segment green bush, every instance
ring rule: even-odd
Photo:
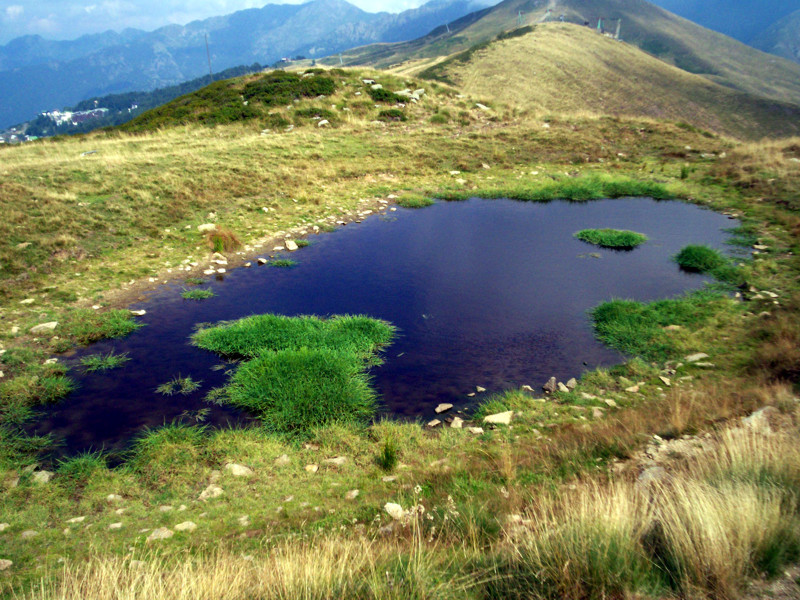
[[[388,122],[398,122],[407,121],[407,118],[404,112],[398,109],[389,109],[380,111],[377,118],[381,121]]]
[[[402,103],[407,101],[407,99],[399,95],[384,88],[380,88],[376,89],[370,88],[369,93],[373,101],[384,103]]]

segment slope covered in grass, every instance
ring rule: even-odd
[[[544,115],[583,112],[602,114],[645,116],[686,122],[696,127],[738,137],[753,138],[800,133],[800,106],[767,100],[729,89],[698,75],[691,74],[660,61],[631,45],[618,43],[587,28],[568,24],[555,23],[538,26],[523,35],[498,40],[476,50],[463,53],[422,71],[421,75],[453,83],[470,95],[529,109]]]

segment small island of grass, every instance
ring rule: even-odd
[[[642,244],[649,239],[643,234],[627,230],[605,229],[586,229],[573,234],[577,239],[592,244],[605,248],[625,250],[630,250]]]

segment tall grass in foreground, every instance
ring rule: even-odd
[[[420,535],[428,515],[412,508],[399,537],[365,537],[347,531],[281,541],[245,557],[226,546],[209,553],[147,552],[138,562],[115,556],[97,555],[87,563],[66,563],[63,569],[46,573],[38,587],[16,594],[17,600],[207,599],[211,600],[367,598],[584,599],[648,597],[734,598],[750,576],[778,574],[783,565],[800,557],[800,524],[797,501],[800,478],[800,456],[795,426],[772,434],[741,427],[725,431],[709,442],[712,448],[694,457],[668,462],[665,476],[646,485],[627,477],[612,481],[599,477],[574,487],[532,488],[527,508],[518,515],[497,515],[507,525],[503,537],[479,545],[457,535]],[[173,428],[169,435],[187,435],[187,428]]]

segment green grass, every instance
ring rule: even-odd
[[[269,262],[269,266],[280,268],[292,268],[298,265],[297,261],[290,259],[276,259]]]
[[[308,247],[311,243],[309,240],[305,239],[299,239],[295,240],[295,242],[298,247]]]
[[[434,204],[434,200],[429,197],[415,194],[410,194],[399,197],[396,201],[397,205],[402,207],[411,209],[424,208]]]
[[[265,351],[259,356],[241,365],[231,379],[227,389],[228,402],[258,416],[268,431],[277,433],[307,436],[315,428],[336,423],[366,424],[374,414],[376,402],[361,360],[355,354],[338,350],[301,348],[297,350]]]
[[[726,264],[727,260],[720,252],[705,245],[690,245],[683,248],[674,258],[675,262],[684,270],[705,273],[710,273]]]
[[[249,317],[198,331],[193,336],[194,345],[229,356],[243,356],[251,359],[240,365],[225,388],[214,396],[217,402],[227,402],[256,414],[268,430],[276,433],[307,436],[314,428],[335,423],[365,424],[374,414],[376,402],[365,368],[380,362],[377,352],[391,340],[395,329],[387,323],[361,316],[340,316],[325,320],[314,317],[288,317],[270,314]]]
[[[377,118],[379,121],[390,122],[403,122],[408,120],[407,116],[402,110],[396,109],[388,109],[386,110],[381,110],[378,114]]]
[[[89,372],[102,371],[116,368],[131,360],[126,353],[116,354],[112,351],[107,354],[94,354],[82,357],[80,361],[84,371]]]
[[[347,351],[363,359],[376,359],[375,351],[389,343],[394,335],[394,329],[390,324],[364,316],[336,316],[326,320],[311,316],[289,317],[272,314],[250,316],[233,322],[224,322],[213,327],[199,330],[192,337],[193,343],[202,348],[228,356],[257,357],[264,351],[298,350],[303,347]]]
[[[379,453],[376,457],[375,461],[379,468],[386,472],[391,472],[397,465],[399,458],[399,450],[396,442],[393,437],[387,437],[382,445]]]
[[[190,290],[184,290],[181,294],[182,298],[190,300],[199,300],[208,299],[214,297],[215,293],[210,289],[194,289]]]
[[[721,312],[730,311],[731,301],[720,293],[702,291],[689,294],[677,299],[669,299],[646,303],[641,303],[629,300],[615,300],[601,304],[591,311],[596,336],[604,343],[628,355],[641,357],[645,359],[662,361],[673,358],[690,349],[684,346],[678,338],[664,328],[673,324],[690,330],[701,327]]]
[[[643,234],[626,230],[604,229],[586,229],[573,234],[577,239],[592,244],[605,248],[627,250],[632,249],[642,244],[649,239]]]
[[[111,310],[103,312],[90,309],[75,309],[67,312],[63,324],[59,324],[59,333],[62,339],[73,341],[80,345],[87,345],[93,342],[108,338],[117,338],[126,336],[142,326],[134,321],[129,311],[125,310]]]
[[[156,387],[156,392],[165,395],[170,396],[175,394],[188,395],[200,388],[202,381],[195,381],[189,376],[182,376],[178,375],[169,381]]]
[[[205,283],[205,280],[201,278],[192,277],[185,279],[185,282],[189,285],[201,285]]]

